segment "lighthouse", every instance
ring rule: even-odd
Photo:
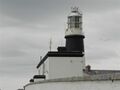
[[[60,90],[102,90],[120,90],[120,70],[95,70],[97,69],[92,70],[90,65],[85,66],[84,39],[85,37],[82,30],[82,13],[80,12],[79,11],[77,7],[73,7],[75,8],[72,8],[70,13],[67,18],[67,28],[65,32],[65,36],[66,42],[65,46],[59,46],[57,51],[48,51],[47,53],[41,60],[37,66],[38,71],[38,75],[36,75],[29,81],[31,82],[26,85],[25,84],[24,90],[55,90],[53,89]]]
[[[75,7],[71,9],[71,13],[68,15],[67,19],[67,28],[65,32],[65,36],[66,42],[65,46],[60,46],[58,47],[58,51],[47,51],[49,52],[45,55],[37,66],[37,67],[39,74],[45,77],[45,79],[51,79],[60,78],[71,77],[78,76],[82,77],[84,76],[84,72],[83,71],[85,68],[85,64],[84,47],[84,41],[83,43],[84,36],[82,30],[82,13],[80,13],[77,7]]]
[[[75,8],[72,8],[70,15],[69,14],[68,19],[67,26],[68,24],[66,31],[65,32],[66,46],[66,50],[69,52],[80,52],[82,55],[84,52],[84,43],[83,38],[84,40],[84,35],[82,29],[82,13],[80,13],[77,7],[73,7]]]

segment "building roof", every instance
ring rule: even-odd
[[[106,75],[110,74],[108,75],[112,74],[110,75],[116,74],[120,74],[120,70],[92,70],[88,71],[85,71],[86,74],[93,75],[101,75],[105,74],[103,75],[108,74]]]
[[[61,52],[53,51],[55,52],[51,51],[53,52],[48,52],[39,63],[37,66],[37,68],[38,68],[46,61],[48,57],[83,57],[85,55],[80,53],[82,52]]]

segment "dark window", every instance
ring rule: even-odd
[[[70,23],[74,23],[75,21],[75,17],[70,17]]]
[[[75,24],[74,23],[70,23],[70,28],[74,28],[75,26]]]
[[[75,22],[78,23],[79,23],[79,17],[77,15],[75,18]]]
[[[73,17],[69,17],[68,20],[68,27],[71,28],[79,28],[80,26],[80,17],[78,16],[71,16]]]
[[[79,28],[79,23],[75,23],[75,28]]]

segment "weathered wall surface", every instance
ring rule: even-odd
[[[48,76],[49,74],[49,79],[62,78],[68,77],[79,76],[83,76],[83,70],[85,67],[85,62],[84,57],[49,57],[49,71]]]
[[[69,82],[51,82],[39,83],[28,85],[25,87],[25,90],[120,90],[120,80],[114,80],[116,81],[108,80],[106,81],[83,81]]]

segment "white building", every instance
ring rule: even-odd
[[[91,68],[88,64],[88,66],[85,65],[84,45],[84,39],[85,37],[82,30],[82,13],[79,12],[78,8],[74,7],[74,9],[73,7],[70,14],[68,17],[68,27],[65,32],[66,45],[64,46],[58,47],[58,51],[51,51],[49,52],[45,55],[37,66],[38,71],[38,75],[36,75],[31,79],[29,84],[25,85],[24,88],[26,90],[81,90],[120,90],[120,71],[112,70],[91,70]]]

